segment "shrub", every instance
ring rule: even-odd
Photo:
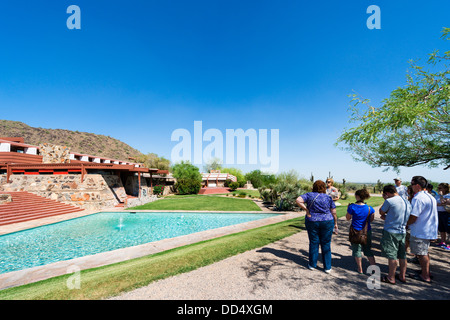
[[[153,187],[153,194],[158,195],[162,195],[164,190],[164,186],[158,185],[157,185]]]
[[[237,182],[232,182],[228,184],[228,187],[233,191],[234,191],[239,187],[239,183]]]
[[[260,193],[261,197],[265,203],[273,203],[278,211],[292,211],[296,209],[296,203],[295,201],[300,195],[306,193],[301,187],[300,183],[292,184],[281,181],[277,183],[269,185],[265,188],[260,188],[258,189]]]
[[[196,194],[200,191],[201,187],[201,182],[197,180],[193,179],[178,179],[174,186],[175,192],[181,195],[192,194]]]

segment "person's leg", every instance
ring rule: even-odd
[[[399,279],[404,282],[406,281],[407,262],[407,260],[405,259],[399,259],[400,269],[399,275]]]
[[[400,268],[399,269],[399,277],[400,281],[405,282],[406,280],[407,263],[406,246],[406,234],[398,234],[397,236],[398,244],[397,257],[399,261]]]
[[[430,242],[430,240],[416,238],[412,236],[411,237],[411,248],[412,252],[416,254],[418,258],[420,266],[421,266],[421,271],[420,278],[424,281],[429,281],[431,280],[429,271],[430,265],[430,261],[428,253],[428,249]]]
[[[355,256],[355,258],[354,256],[357,267],[357,272],[362,274],[363,273],[362,264],[362,257],[359,257]]]
[[[370,265],[374,265],[376,264],[374,255],[371,249],[372,245],[372,232],[373,231],[369,230],[367,232],[367,244],[363,246],[362,247],[364,254],[367,258],[369,261]]]
[[[438,230],[440,235],[440,239],[438,245],[439,246],[445,247],[446,246],[447,228],[448,220],[447,216],[448,216],[447,212],[438,212]]]
[[[421,275],[423,280],[427,281],[431,281],[430,274],[430,260],[429,255],[418,255],[419,261],[421,268],[422,272]]]
[[[334,225],[334,220],[329,220],[331,221],[324,221],[320,222],[320,228],[319,235],[321,247],[322,254],[322,258],[324,266],[325,271],[327,271],[331,270],[331,262],[332,258],[331,251],[331,241]]]
[[[305,223],[308,234],[309,242],[309,267],[314,268],[318,267],[317,266],[318,255],[319,247],[319,238],[317,222],[311,221],[306,220]]]
[[[395,275],[398,264],[397,260],[393,259],[388,259],[389,272],[388,273],[388,279],[391,283],[395,283]]]

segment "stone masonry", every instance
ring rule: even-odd
[[[87,210],[99,210],[109,207],[113,207],[119,203],[125,201],[127,197],[123,186],[118,176],[114,175],[89,174],[85,176],[84,182],[81,182],[81,175],[12,175],[10,178],[10,183],[6,183],[6,176],[0,176],[0,191],[25,191],[65,203],[75,205]]]
[[[43,157],[43,163],[49,164],[62,163],[70,163],[70,150],[68,147],[55,145],[46,143],[42,144],[40,144],[39,149],[40,153]]]
[[[129,198],[123,185],[120,178],[116,175],[100,174],[89,174],[85,176],[83,183],[81,180],[81,175],[12,175],[10,178],[10,183],[6,183],[6,175],[0,175],[0,191],[26,191],[32,193],[68,204],[74,205],[89,210],[101,210],[115,206],[120,202],[125,202],[125,208],[140,205],[157,200],[157,196],[152,194],[151,188],[148,187],[145,179],[141,179],[141,197],[137,198]],[[137,177],[131,175],[127,180],[127,186],[133,190],[133,196],[138,197]]]

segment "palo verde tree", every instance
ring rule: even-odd
[[[199,168],[192,164],[188,161],[182,161],[172,166],[171,169],[173,176],[177,181],[174,186],[175,191],[179,194],[197,194],[201,188],[202,180],[202,176],[199,171]]]
[[[411,61],[411,72],[407,72],[407,85],[391,92],[391,96],[383,101],[381,107],[376,108],[370,105],[370,101],[355,94],[350,96],[352,104],[350,122],[358,125],[350,129],[346,129],[338,139],[336,145],[343,144],[347,145],[343,149],[350,151],[356,160],[363,161],[374,167],[389,167],[398,172],[400,167],[413,167],[419,165],[424,165],[430,167],[442,167],[447,170],[450,166],[450,119],[449,110],[450,88],[450,70],[447,63],[450,63],[450,50],[442,54],[436,49],[430,56],[427,62],[429,69],[424,68]],[[450,41],[450,28],[444,28],[442,38]]]

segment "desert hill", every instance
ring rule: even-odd
[[[142,153],[123,142],[108,136],[85,132],[74,131],[62,129],[49,129],[32,127],[22,122],[5,120],[0,120],[0,137],[24,137],[25,143],[38,146],[42,143],[49,143],[69,147],[72,152],[94,155],[115,159],[127,161],[129,157],[142,156]]]

